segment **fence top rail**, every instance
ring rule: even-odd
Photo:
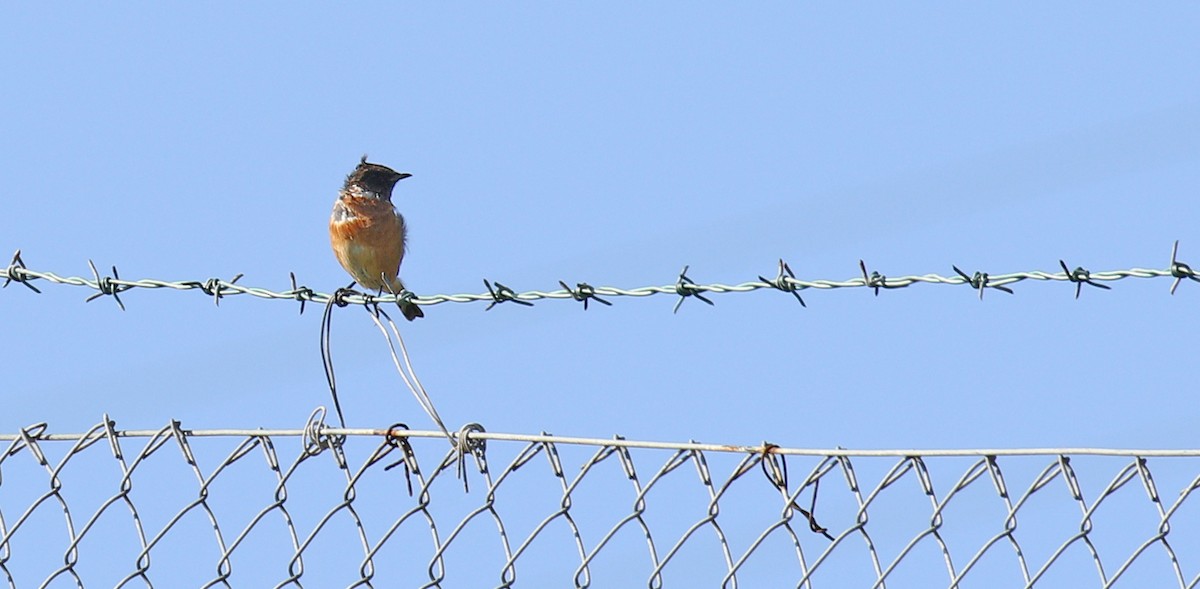
[[[1160,457],[1200,457],[1200,448],[1029,447],[1023,448],[815,448],[785,447],[767,442],[753,445],[705,443],[694,441],[681,442],[634,440],[621,437],[601,438],[562,436],[545,433],[533,434],[468,431],[463,434],[480,441],[501,441],[589,446],[753,454],[768,453],[776,455],[870,457],[904,457],[911,456],[934,457],[1023,456],[1093,455],[1098,456]],[[419,438],[444,438],[446,434],[433,430],[426,430],[326,427],[319,432],[324,436]],[[179,429],[186,437],[303,437],[307,430],[291,428],[269,429],[220,428],[216,429]],[[41,441],[63,441],[76,442],[86,438],[95,439],[104,438],[107,434],[102,430],[72,433],[46,433],[42,427],[34,426],[21,433],[0,433],[0,441],[16,441],[26,438]],[[163,435],[171,428],[153,429],[112,430],[115,436],[125,438],[145,438]]]

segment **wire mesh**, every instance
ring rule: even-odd
[[[1200,586],[1200,499],[1200,450],[1035,449],[883,450],[810,449],[580,438],[486,432],[474,424],[457,432],[449,448],[442,432],[411,431],[399,424],[386,429],[329,429],[317,417],[303,430],[188,430],[176,421],[158,430],[121,431],[107,418],[85,433],[52,434],[43,423],[0,437],[8,446],[0,458],[0,571],[10,586],[403,587],[625,586],[838,587],[1117,586]]]

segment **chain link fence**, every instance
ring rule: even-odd
[[[1067,449],[922,451],[819,449],[648,442],[491,433],[471,424],[448,439],[441,432],[326,428],[318,414],[305,430],[187,430],[178,422],[154,431],[120,431],[108,418],[85,433],[53,434],[43,423],[1,436],[7,447],[0,459],[0,573],[11,587],[637,587],[1042,587],[1079,586],[1197,587],[1200,577],[1200,451]]]

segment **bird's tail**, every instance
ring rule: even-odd
[[[418,318],[424,317],[424,314],[420,307],[410,301],[404,301],[400,300],[398,304],[404,316],[408,321],[412,321]]]
[[[423,318],[424,314],[420,307],[412,302],[401,298],[397,298],[397,304],[405,318],[409,321],[413,321],[417,318]],[[397,294],[404,292],[406,290],[402,282],[397,277],[389,287],[392,293]]]

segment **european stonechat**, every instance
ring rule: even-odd
[[[347,178],[334,204],[329,227],[333,252],[343,267],[362,288],[398,294],[405,289],[398,276],[406,248],[406,227],[404,218],[391,202],[393,188],[398,181],[411,176],[407,173],[399,173],[383,165],[368,163],[364,155],[361,162]],[[425,316],[420,308],[409,301],[399,301],[400,308],[408,321]]]

